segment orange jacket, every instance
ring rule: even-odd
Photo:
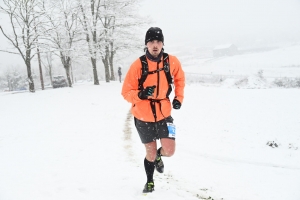
[[[138,96],[138,81],[141,77],[141,73],[142,65],[140,59],[137,59],[131,66],[126,75],[124,81],[122,89],[122,95],[128,102],[132,103],[131,112],[137,119],[148,122],[154,122],[155,120],[150,104],[150,100],[141,100]],[[171,115],[171,109],[172,109],[170,100],[166,96],[169,87],[165,72],[162,70],[158,72],[153,74],[148,74],[148,75],[143,85],[144,87],[156,85],[156,87],[152,97],[147,98],[150,99],[161,99],[160,104],[155,102],[156,108],[157,121],[161,120]],[[179,61],[176,56],[169,55],[170,72],[174,82],[175,90],[175,98],[182,103],[184,97],[185,77],[181,65]],[[153,71],[157,69],[157,62],[152,61],[147,58],[148,65],[149,71]],[[163,67],[163,61],[161,61],[158,67],[161,68]],[[174,87],[172,91],[174,93]]]

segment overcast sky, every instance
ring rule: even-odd
[[[272,43],[276,41],[285,40],[293,40],[300,41],[300,0],[144,0],[141,7],[140,11],[143,15],[147,15],[155,21],[148,26],[157,26],[162,28],[165,38],[165,46],[169,45],[173,46],[185,44],[192,44],[200,46],[211,46],[229,43],[237,43],[239,46],[262,42]],[[0,63],[13,63],[17,61],[11,58],[15,56],[0,52]],[[0,32],[0,50],[4,48],[9,43]],[[0,24],[3,24],[8,18],[0,13]],[[146,33],[146,29],[141,32]]]
[[[300,38],[300,0],[163,0],[145,0],[142,7],[142,12],[151,16],[157,22],[150,25],[161,27],[165,36],[165,44],[167,45],[169,41],[184,41],[202,44],[215,44],[231,42],[237,42],[242,43],[247,40],[264,40],[268,39],[273,41],[289,37],[296,37]]]

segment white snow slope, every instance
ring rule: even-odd
[[[155,173],[155,192],[143,196],[142,189],[146,180],[143,164],[145,152],[134,126],[132,117],[129,112],[130,104],[121,97],[121,84],[117,82],[106,83],[101,81],[100,86],[95,86],[91,83],[77,84],[72,88],[49,89],[33,93],[0,93],[0,200],[83,200],[116,199],[162,199],[166,200],[191,199],[260,200],[300,200],[300,89],[243,89],[220,87],[205,87],[199,84],[187,84],[182,109],[172,111],[177,129],[177,146],[175,155],[170,158],[164,157],[165,174]],[[266,144],[269,142],[277,145],[272,147]]]

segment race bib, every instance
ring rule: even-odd
[[[169,137],[174,138],[175,138],[176,128],[174,124],[172,123],[167,122],[168,131],[169,133]]]

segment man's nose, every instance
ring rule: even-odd
[[[159,46],[158,45],[158,42],[154,42],[153,45],[155,47]]]

